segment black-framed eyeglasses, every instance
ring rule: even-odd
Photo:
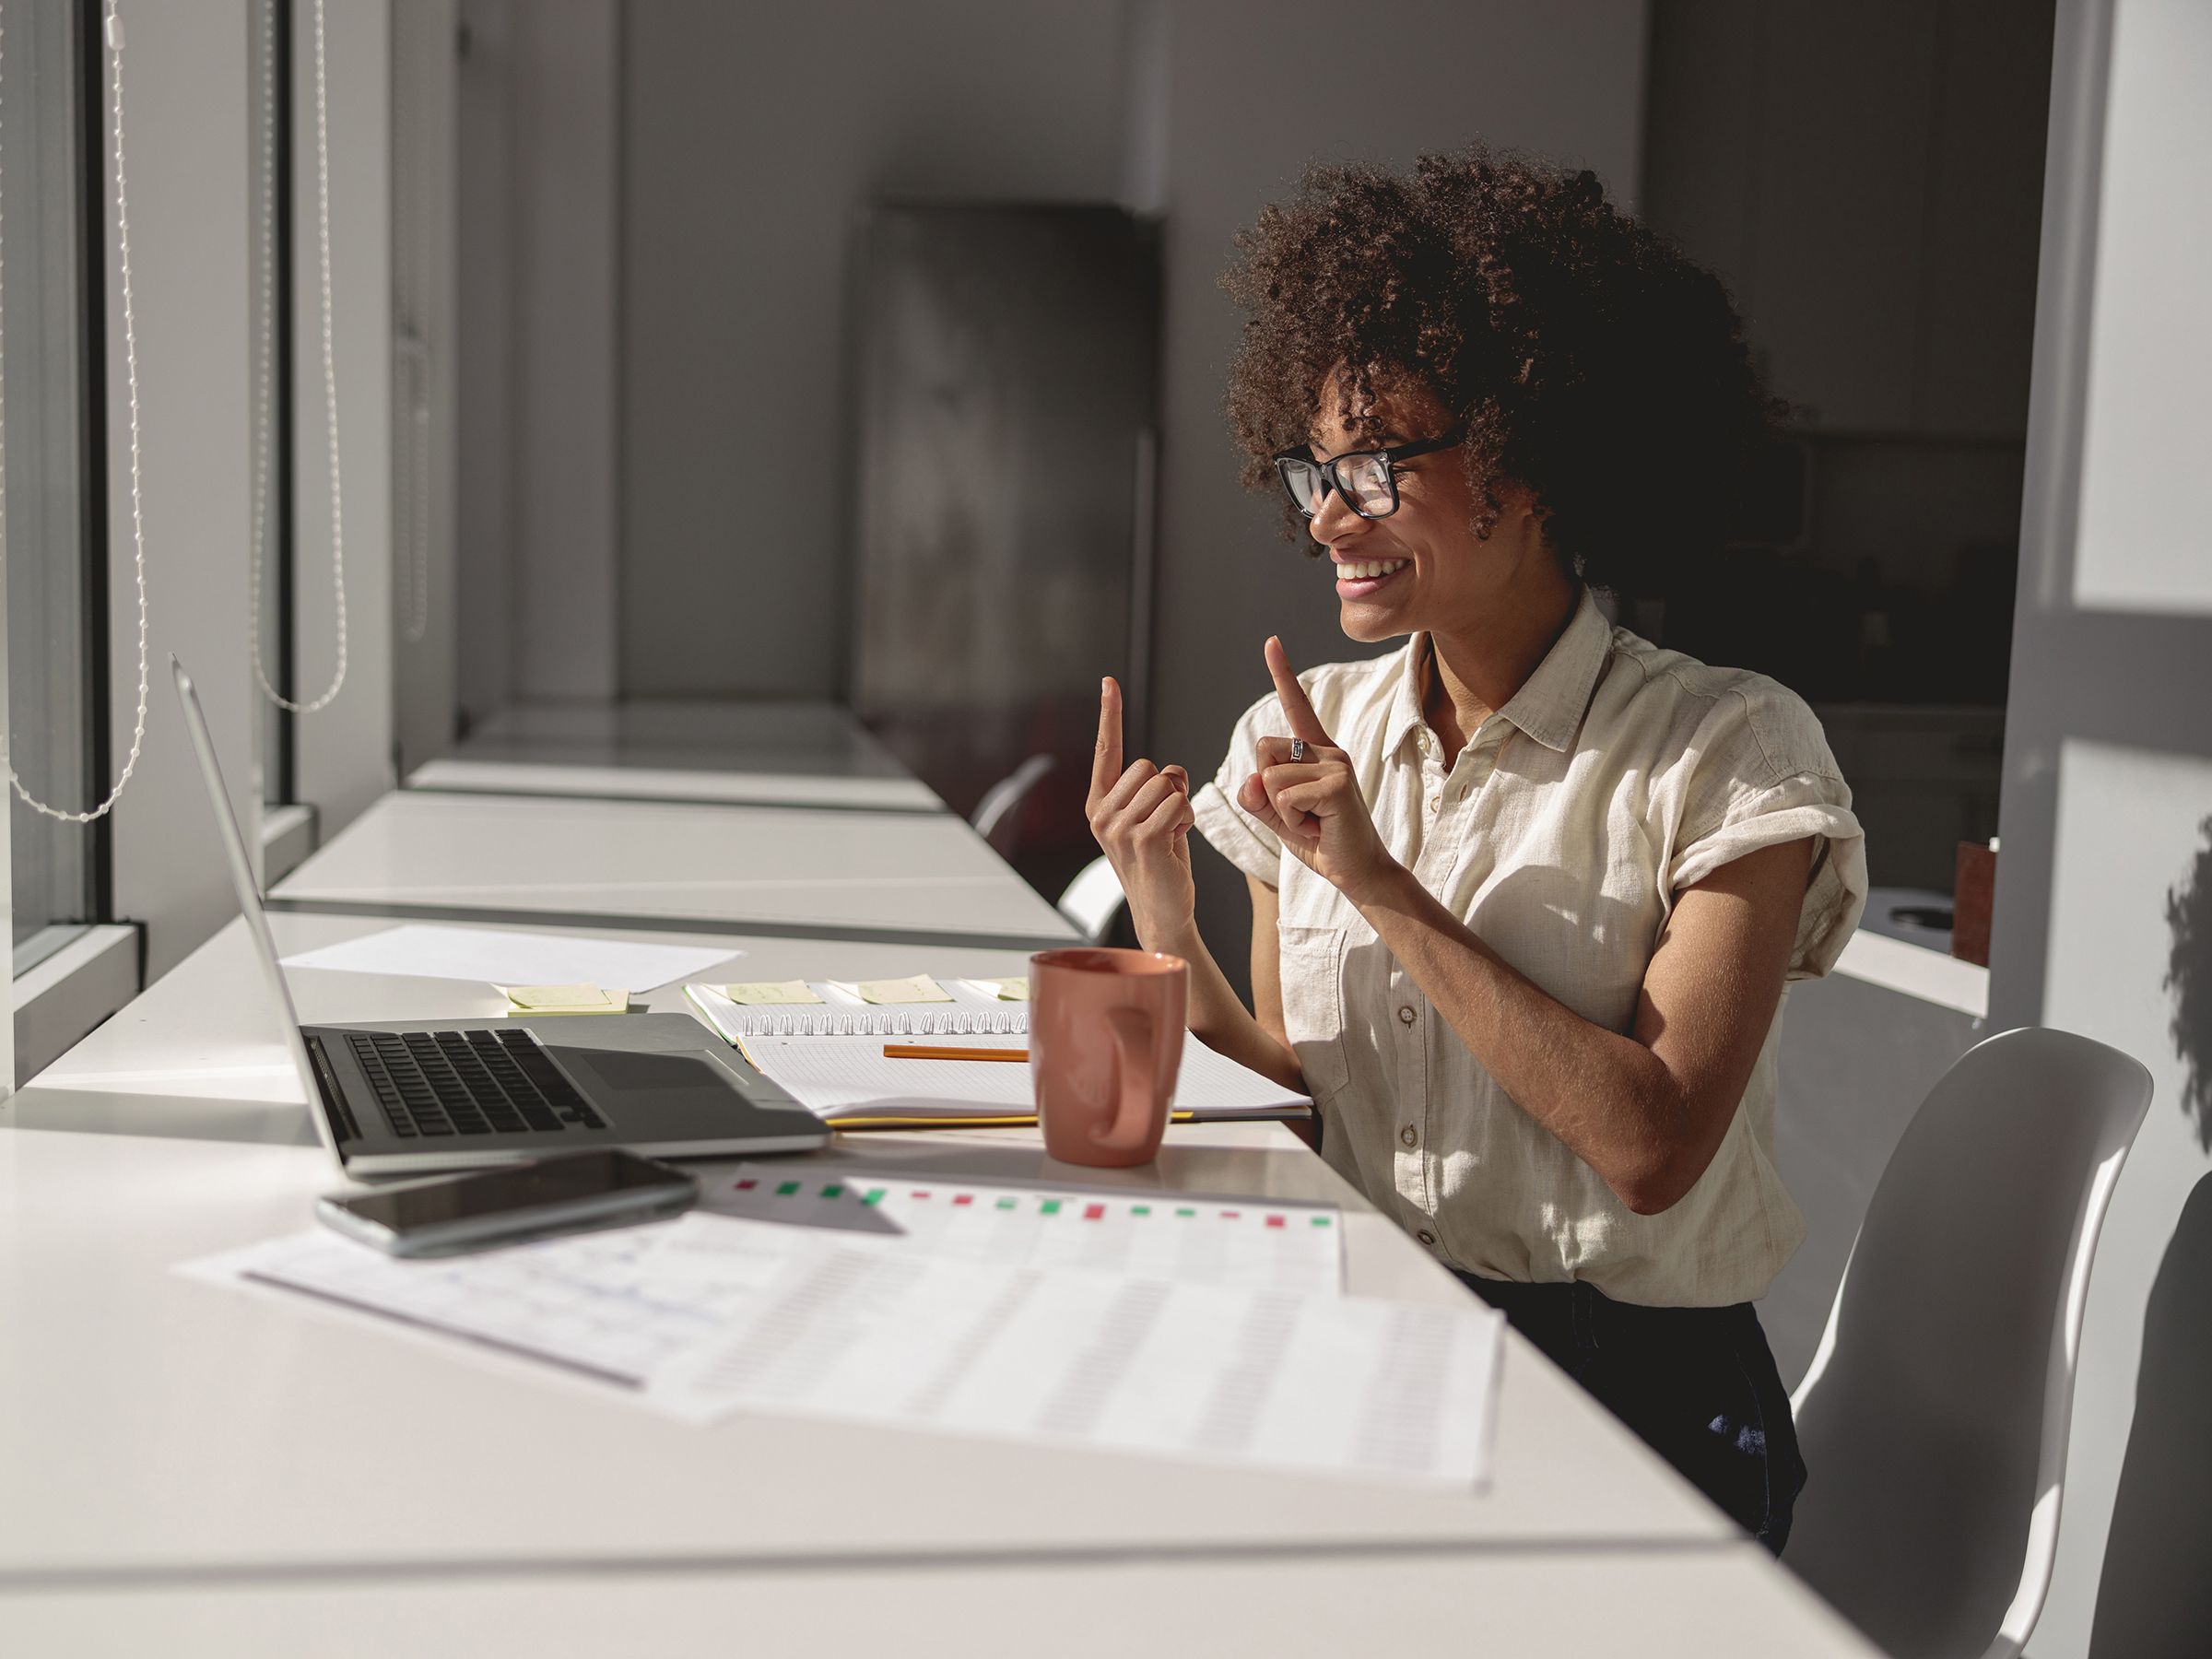
[[[1307,450],[1286,451],[1272,459],[1293,506],[1307,520],[1316,517],[1333,488],[1357,515],[1368,519],[1382,518],[1395,512],[1400,503],[1394,477],[1396,465],[1406,460],[1455,447],[1465,440],[1468,431],[1464,424],[1434,439],[1373,451],[1348,453],[1317,463]]]

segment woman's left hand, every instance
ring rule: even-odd
[[[1240,804],[1274,832],[1296,857],[1357,903],[1399,866],[1384,847],[1356,780],[1348,755],[1330,739],[1294,675],[1279,639],[1270,637],[1265,647],[1265,661],[1295,737],[1305,744],[1303,760],[1290,759],[1292,738],[1265,736],[1256,745],[1261,770],[1248,777],[1239,790]]]

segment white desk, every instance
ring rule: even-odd
[[[274,906],[344,907],[367,913],[591,923],[703,930],[727,926],[815,936],[893,937],[1026,947],[1077,942],[1076,932],[958,817],[598,800],[455,795],[404,791],[383,797],[273,889]]]
[[[784,762],[804,771],[904,775],[904,767],[842,706],[818,701],[659,700],[627,702],[525,702],[508,707],[480,723],[459,747],[462,755],[583,764],[657,764],[673,759],[684,764]]]
[[[1479,1550],[1385,1547],[1223,1557],[1211,1552],[1018,1564],[860,1566],[775,1573],[741,1560],[646,1564],[619,1571],[537,1566],[496,1574],[302,1578],[243,1585],[201,1580],[124,1590],[92,1583],[0,1601],[0,1618],[27,1652],[215,1659],[280,1653],[331,1659],[390,1659],[390,1655],[755,1655],[850,1654],[921,1659],[1046,1653],[1057,1659],[1178,1659],[1183,1655],[1561,1654],[1696,1659],[1736,1654],[1769,1659],[1879,1659],[1878,1653],[1749,1542],[1718,1547]]]
[[[698,1430],[650,1416],[559,1371],[327,1311],[199,1285],[172,1272],[177,1263],[298,1228],[336,1175],[314,1140],[236,922],[0,1110],[0,1628],[22,1652],[330,1654],[652,1652],[997,1653],[1047,1641],[1057,1652],[1368,1652],[1380,1642],[1529,1651],[1832,1655],[1871,1653],[1681,1480],[1517,1336],[1507,1340],[1493,1488],[1461,1496],[758,1416]],[[1153,1171],[1083,1173],[1111,1182],[1332,1200],[1345,1208],[1348,1290],[1423,1300],[1465,1292],[1277,1124],[1179,1126]],[[747,978],[1018,971],[1018,952],[729,935]],[[308,1021],[486,1014],[498,999],[468,982],[292,970],[300,1016]],[[896,1159],[952,1175],[1043,1169],[1034,1133],[845,1136],[821,1159]],[[358,916],[275,916],[280,951],[330,944],[384,925]]]
[[[945,812],[947,806],[842,708],[818,703],[654,703],[603,705],[526,704],[500,712],[461,744],[453,756],[427,762],[406,779],[406,787],[460,793],[571,795],[618,799],[695,801],[891,811]]]
[[[488,758],[472,752],[424,763],[405,780],[407,789],[469,794],[513,794],[943,814],[951,810],[929,787],[912,776],[823,775],[769,766],[649,766],[636,763],[577,764]]]
[[[311,1197],[339,1183],[312,1135],[236,923],[16,1097],[0,1117],[0,1590],[80,1570],[285,1572],[337,1562],[470,1571],[521,1559],[635,1568],[700,1557],[803,1566],[914,1553],[1390,1544],[1446,1552],[1727,1544],[1727,1521],[1518,1337],[1508,1343],[1494,1488],[1461,1496],[763,1417],[699,1430],[655,1418],[547,1367],[184,1280],[174,1264],[308,1225]],[[1111,1182],[1331,1200],[1345,1207],[1348,1288],[1417,1300],[1466,1293],[1277,1124],[1179,1126],[1154,1171],[1099,1174]],[[493,996],[464,982],[291,971],[302,1019],[482,1014]],[[949,1174],[1044,1169],[1034,1132],[844,1136],[825,1159],[897,1159]],[[911,971],[912,948],[758,938],[734,939],[751,975]],[[304,948],[372,928],[360,918],[277,916],[280,950]],[[1010,954],[956,950],[929,958],[942,971],[1002,972],[1019,965]]]

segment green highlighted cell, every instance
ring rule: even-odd
[[[1324,1215],[1316,1215],[1312,1219],[1312,1225],[1318,1228],[1325,1228],[1331,1225],[1331,1218]]]
[[[1151,1212],[1149,1205],[1133,1205],[1130,1212],[1133,1216],[1139,1217],[1148,1216]]]
[[[997,1199],[995,1207],[1001,1210],[1011,1210],[1017,1207],[1017,1199],[1011,1196],[1005,1196]]]
[[[1197,1211],[1193,1207],[1178,1207],[1176,1214],[1179,1218],[1187,1218],[1194,1217]]]
[[[1058,1213],[1062,1206],[1062,1201],[1058,1199],[1048,1199],[1043,1201],[1041,1206],[1041,1213],[1044,1215],[1053,1215]]]
[[[873,1206],[879,1204],[886,1194],[886,1189],[878,1187],[868,1191],[862,1199],[863,1205]]]
[[[841,1196],[844,1190],[841,1183],[833,1182],[823,1185],[819,1195],[826,1199],[833,1199]]]
[[[777,1188],[777,1195],[782,1196],[794,1195],[799,1192],[802,1183],[794,1180],[782,1182]]]

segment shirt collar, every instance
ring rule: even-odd
[[[1551,750],[1565,752],[1574,740],[1611,646],[1611,629],[1586,586],[1565,629],[1527,680],[1498,712],[1524,733]],[[1426,724],[1422,703],[1423,666],[1430,648],[1429,635],[1415,634],[1405,653],[1385,733],[1386,752],[1394,753],[1409,734]]]

